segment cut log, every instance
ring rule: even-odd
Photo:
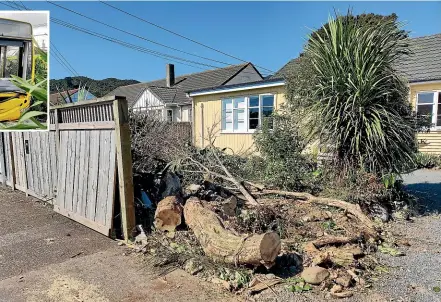
[[[181,199],[175,196],[167,196],[162,200],[158,203],[157,208],[155,213],[155,217],[154,224],[156,228],[162,231],[174,232],[177,226],[181,224],[182,211],[183,211]]]
[[[246,235],[237,236],[230,231],[225,229],[224,224],[214,212],[203,206],[199,199],[192,197],[186,201],[184,209],[184,215],[186,223],[194,232],[206,255],[215,261],[237,265],[250,265],[257,266],[263,264],[268,268],[274,265],[276,259],[281,249],[281,242],[279,236],[274,232],[246,236]]]

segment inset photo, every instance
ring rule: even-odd
[[[48,60],[49,36],[49,11],[0,11],[0,131],[23,130],[48,130]]]

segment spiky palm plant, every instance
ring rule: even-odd
[[[398,173],[411,161],[415,151],[415,134],[411,109],[408,99],[408,90],[406,84],[398,75],[394,67],[401,57],[409,54],[407,35],[394,20],[384,20],[373,26],[362,25],[350,17],[346,16],[337,16],[329,21],[329,25],[322,34],[311,36],[303,58],[311,68],[310,86],[305,93],[302,101],[308,122],[309,134],[319,139],[321,144],[329,146],[344,167],[354,167],[378,174],[389,173]]]

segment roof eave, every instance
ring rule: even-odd
[[[254,89],[274,87],[281,86],[285,85],[285,81],[282,79],[278,79],[273,81],[264,81],[260,83],[247,83],[239,85],[222,87],[223,86],[216,87],[209,89],[200,90],[194,91],[188,91],[187,94],[190,97],[205,95],[222,93],[229,92],[248,90]]]

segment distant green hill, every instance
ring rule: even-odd
[[[97,80],[91,79],[87,77],[80,76],[78,77],[67,77],[63,79],[50,79],[50,93],[57,93],[57,86],[61,92],[62,91],[78,88],[79,85],[86,85],[91,93],[97,97],[100,97],[105,95],[113,90],[118,87],[128,85],[139,83],[139,81],[133,80],[122,80],[114,78],[108,78],[101,80]]]

